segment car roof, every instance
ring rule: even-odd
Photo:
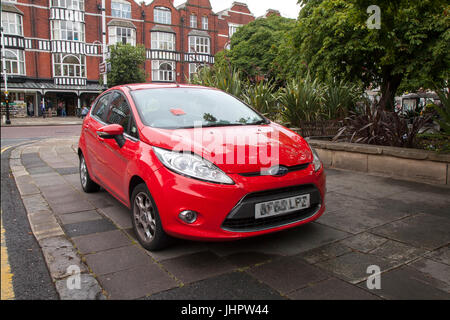
[[[128,90],[132,91],[148,89],[152,89],[171,88],[198,88],[209,89],[213,89],[215,88],[211,88],[197,85],[184,84],[164,83],[141,83],[139,84],[130,84],[117,86],[110,89],[112,90],[126,87]]]

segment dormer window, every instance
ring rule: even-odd
[[[111,2],[111,15],[114,17],[120,18],[131,19],[131,5],[129,2],[123,1],[116,1],[118,0]]]
[[[164,24],[172,24],[171,17],[171,13],[170,9],[163,7],[155,7],[154,10],[154,21],[155,23]]]

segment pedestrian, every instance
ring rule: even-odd
[[[47,106],[48,110],[48,115],[51,119],[52,115],[52,104],[51,100],[48,100]]]
[[[67,116],[66,110],[66,106],[64,102],[62,105],[61,113],[62,111],[62,116],[65,117]]]
[[[42,100],[41,105],[41,110],[43,118],[45,118],[46,109],[44,100]]]
[[[82,109],[81,114],[81,115],[84,120],[84,117],[88,114],[89,110],[86,106],[85,104]]]
[[[28,103],[28,114],[30,117],[34,115],[34,106],[32,102],[30,100]]]

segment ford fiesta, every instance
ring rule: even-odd
[[[115,87],[105,92],[97,98],[84,121],[79,142],[80,177],[83,190],[88,193],[98,191],[101,186],[131,210],[131,217],[135,233],[140,243],[148,250],[164,249],[171,237],[210,241],[232,240],[272,233],[301,225],[313,221],[321,216],[325,209],[325,176],[321,161],[305,140],[297,134],[269,120],[236,98],[219,90],[196,86],[139,84]]]

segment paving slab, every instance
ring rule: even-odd
[[[111,249],[132,245],[131,241],[122,231],[118,230],[114,230],[112,231],[103,232],[72,238],[72,239],[79,251],[84,254],[94,253]]]
[[[150,258],[143,251],[143,249],[135,245],[129,245],[131,246],[122,247],[87,255],[85,257],[86,262],[95,275],[99,276],[133,268],[139,266],[148,266],[153,263]]]
[[[386,273],[382,274],[381,279],[381,289],[374,290],[374,293],[384,299],[401,300],[450,300],[450,294],[437,288],[437,281],[434,279],[429,277],[412,267],[405,266]],[[357,286],[362,287],[366,285],[364,282]]]
[[[99,220],[87,221],[75,223],[63,225],[63,228],[66,234],[70,237],[76,237],[91,234],[109,231],[117,229],[116,226],[106,219]]]
[[[109,295],[109,298],[114,300],[119,299],[138,299],[152,294],[156,292],[164,291],[178,286],[177,282],[155,264],[146,264],[122,271],[99,276],[99,281]]]
[[[443,263],[438,262],[424,258],[426,259],[421,259],[409,264],[409,266],[425,274],[430,278],[436,279],[438,283],[436,287],[449,293],[450,293],[450,266]]]
[[[352,252],[352,249],[338,242],[339,243],[334,243],[319,247],[299,254],[303,259],[312,264],[313,264],[335,258],[347,253]]]
[[[92,210],[93,211],[88,211],[71,213],[59,215],[60,220],[64,225],[90,221],[105,219],[96,211]]]
[[[397,262],[406,263],[414,260],[420,257],[425,255],[429,251],[425,249],[421,248],[416,248],[412,246],[395,241],[389,240],[370,252],[373,255],[379,256],[385,258],[389,260],[394,260]]]
[[[364,232],[345,239],[341,241],[342,244],[360,252],[367,253],[377,248],[384,243],[388,241],[388,239],[366,232]]]
[[[426,257],[435,261],[440,262],[445,264],[450,265],[450,246],[447,246],[440,248],[427,254],[426,253]]]
[[[175,258],[163,261],[161,263],[164,268],[178,279],[184,283],[190,283],[209,278],[214,276],[232,271],[235,267],[224,259],[208,251],[198,253],[190,254]]]
[[[379,297],[361,288],[336,278],[331,278],[312,284],[302,289],[289,293],[288,298],[295,300],[379,300]]]
[[[286,294],[293,291],[307,286],[310,284],[330,278],[330,274],[314,266],[307,263],[299,257],[285,257],[247,270],[246,272],[283,294]]]
[[[129,209],[124,206],[120,204],[115,199],[115,204],[107,207],[100,207],[98,210],[99,212],[110,219],[117,225],[121,228],[123,229],[127,229],[132,228],[131,213]]]
[[[281,300],[286,299],[267,285],[260,282],[246,273],[240,272],[232,272],[197,282],[178,288],[173,289],[146,297],[146,299],[153,300]]]
[[[433,250],[446,245],[450,244],[450,219],[448,219],[432,215],[424,214],[420,214],[398,221],[396,221],[381,227],[375,228],[372,232],[378,235],[405,243],[409,244],[415,247]]]
[[[173,240],[169,247],[165,248],[164,250],[151,252],[152,251],[146,251],[147,254],[157,261],[163,261],[191,254],[207,251],[208,249],[206,244],[202,242],[198,242],[185,240],[181,239],[173,239]],[[128,230],[127,234],[133,233],[133,239],[137,241],[134,235],[134,231],[132,230]]]

